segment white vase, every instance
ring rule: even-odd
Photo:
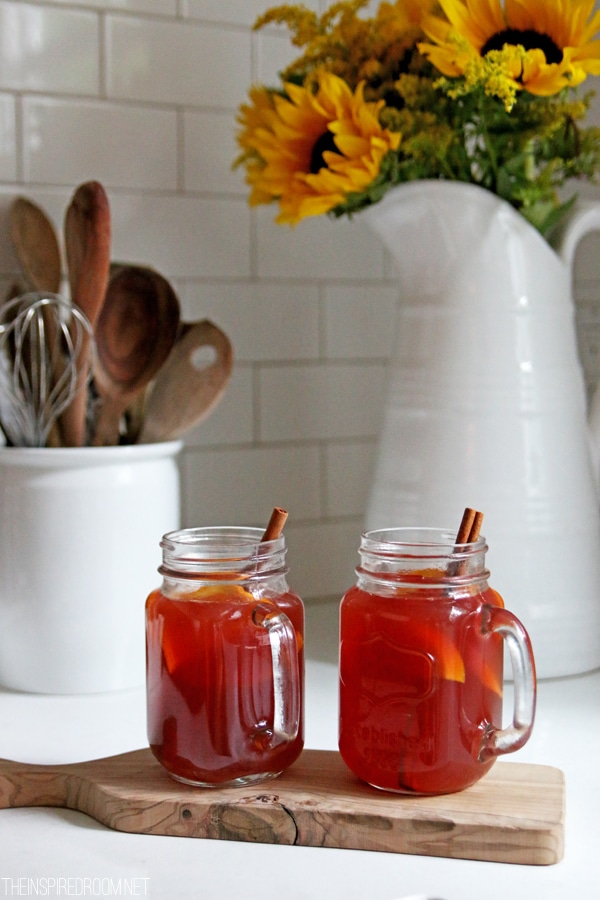
[[[554,250],[510,205],[479,187],[456,182],[424,181],[398,186],[361,216],[381,238],[396,263],[400,292],[396,345],[390,368],[388,394],[366,524],[368,529],[408,525],[458,527],[465,505],[483,510],[491,583],[530,630],[540,678],[585,672],[600,666],[600,522],[597,493],[597,436],[591,434],[575,334],[571,267],[577,242],[584,233],[600,228],[600,204],[583,205],[573,214]]]
[[[182,442],[99,448],[0,448],[0,685],[18,690],[41,693],[74,694],[120,690],[142,685],[145,678],[144,608],[146,596],[159,580],[157,569],[161,561],[160,541],[164,533],[179,527],[180,488],[176,458]]]

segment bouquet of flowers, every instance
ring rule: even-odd
[[[451,179],[480,185],[508,201],[547,237],[575,198],[564,199],[561,188],[574,177],[594,182],[600,166],[600,128],[583,126],[593,94],[577,90],[589,75],[600,75],[600,12],[594,12],[594,0],[405,0],[381,2],[373,16],[360,15],[369,0],[344,0],[332,4],[321,16],[295,3],[274,7],[256,20],[255,30],[271,24],[286,25],[301,54],[281,73],[279,86],[251,86],[248,102],[239,107],[237,140],[242,152],[234,164],[245,166],[251,205],[278,203],[277,222],[292,224],[313,215],[347,216],[379,200],[394,185],[419,179]]]

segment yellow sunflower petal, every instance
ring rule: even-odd
[[[452,28],[467,39],[470,44],[478,50],[482,47],[490,35],[505,28],[505,22],[502,5],[498,0],[451,0],[440,0],[440,5],[445,13]]]

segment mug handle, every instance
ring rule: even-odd
[[[258,604],[253,611],[253,620],[256,625],[267,629],[272,655],[272,669],[274,696],[273,734],[270,742],[272,746],[295,740],[298,734],[300,717],[300,675],[299,671],[296,632],[290,620],[283,612],[274,612],[272,607]]]
[[[531,734],[535,717],[536,699],[536,680],[535,663],[529,635],[522,624],[516,616],[504,608],[485,605],[483,609],[482,630],[484,634],[498,633],[506,643],[508,649],[514,676],[514,705],[512,725],[499,730],[490,725],[486,731],[479,756],[480,761],[518,750],[526,743]]]

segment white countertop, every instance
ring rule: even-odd
[[[506,759],[551,765],[562,769],[566,776],[567,811],[564,860],[552,866],[527,866],[464,861],[386,853],[237,843],[173,837],[132,835],[115,832],[74,811],[43,808],[0,810],[0,896],[32,896],[31,887],[47,888],[46,896],[86,896],[109,896],[109,891],[172,900],[189,897],[204,900],[236,900],[260,895],[262,900],[393,900],[417,894],[448,900],[479,900],[483,897],[521,900],[542,897],[546,900],[596,896],[600,830],[597,813],[600,795],[600,671],[592,674],[543,682],[538,685],[538,712],[533,736],[526,747]],[[29,763],[65,763],[108,756],[146,746],[144,689],[93,696],[66,697],[29,695],[0,689],[0,756]],[[306,747],[337,750],[337,671],[334,664],[310,661],[307,665]],[[505,690],[505,708],[511,709],[511,687]]]

